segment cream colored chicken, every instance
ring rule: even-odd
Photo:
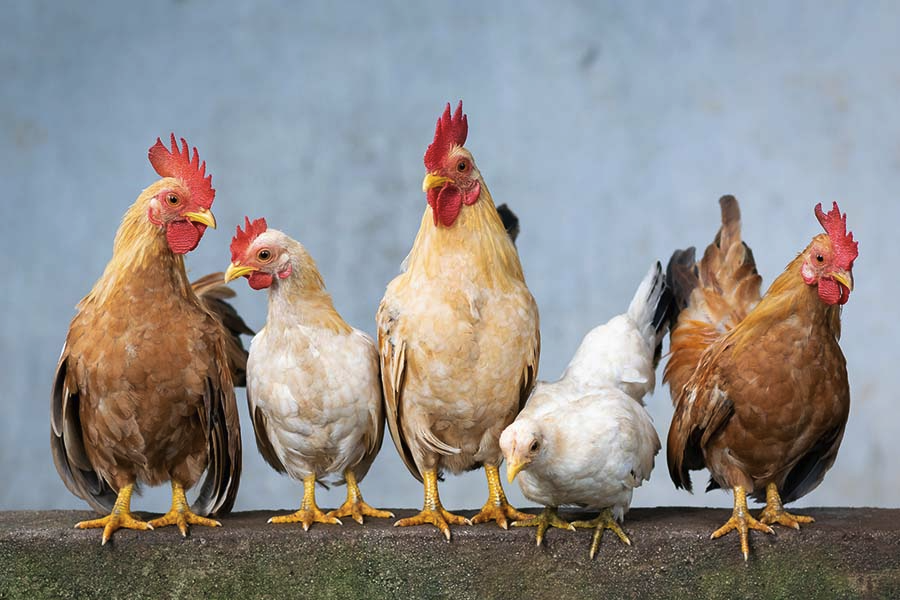
[[[232,244],[232,262],[226,273],[226,281],[245,275],[252,289],[270,289],[267,325],[252,339],[247,369],[248,401],[259,451],[273,468],[304,483],[304,494],[300,510],[290,515],[272,517],[271,523],[300,522],[306,530],[314,522],[341,524],[339,517],[350,516],[361,524],[364,516],[393,517],[391,513],[372,508],[363,501],[358,485],[368,471],[382,443],[384,424],[378,355],[373,339],[363,332],[350,327],[335,310],[313,259],[302,245],[278,230],[268,229],[263,218],[251,223],[247,218],[245,231],[238,230]],[[315,505],[315,482],[340,475],[348,486],[347,499],[343,506],[326,514]]]
[[[449,104],[437,125],[435,137],[424,156],[427,173],[423,186],[429,200],[415,243],[405,263],[407,269],[389,284],[377,315],[387,419],[395,445],[408,468],[425,486],[424,508],[419,515],[396,522],[398,526],[432,523],[450,540],[450,524],[468,524],[468,520],[445,511],[440,502],[436,480],[443,470],[457,473],[485,466],[490,498],[472,522],[496,521],[504,529],[509,521],[526,517],[509,505],[502,489],[498,468],[502,458],[498,443],[501,431],[514,419],[534,385],[539,356],[539,326],[537,306],[525,283],[518,255],[469,151],[464,148],[468,125],[460,104],[452,117]]]
[[[508,478],[511,483],[518,474],[521,489],[526,497],[547,507],[541,515],[513,524],[517,526],[536,526],[538,546],[549,526],[572,530],[577,526],[595,529],[590,552],[591,559],[596,554],[603,531],[610,528],[625,544],[631,542],[619,525],[630,506],[633,490],[649,478],[661,443],[643,403],[643,397],[654,389],[655,371],[673,300],[658,262],[647,274],[633,297],[628,311],[593,329],[585,337],[562,377],[556,382],[539,382],[525,408],[501,436],[500,445],[507,461]],[[569,523],[559,518],[556,511],[560,505],[575,505],[601,511],[596,519]]]

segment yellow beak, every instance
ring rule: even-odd
[[[833,279],[847,288],[851,291],[853,290],[853,281],[852,274],[848,272],[844,271],[838,271],[831,274],[831,276]]]
[[[428,173],[425,177],[423,181],[423,192],[426,192],[430,189],[442,186],[443,184],[453,181],[449,178],[437,175],[433,173]]]
[[[507,460],[507,478],[509,483],[512,483],[517,475],[530,461]]]
[[[225,284],[235,279],[251,273],[259,269],[254,267],[241,265],[236,262],[230,264],[225,273],[224,278]]]
[[[216,222],[214,216],[211,211],[205,208],[201,208],[200,210],[193,212],[186,212],[181,215],[191,221],[204,224],[214,229],[216,228]]]

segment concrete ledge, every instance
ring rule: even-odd
[[[633,509],[624,524],[634,546],[626,547],[607,531],[596,560],[587,557],[592,532],[548,531],[543,548],[536,548],[533,528],[504,531],[492,525],[453,528],[454,539],[448,545],[433,527],[392,528],[392,521],[371,519],[362,527],[347,519],[342,527],[317,525],[306,533],[298,526],[265,524],[271,512],[238,513],[225,518],[221,529],[194,528],[191,536],[183,540],[174,527],[147,532],[120,530],[108,546],[100,547],[100,531],[74,531],[73,524],[92,515],[86,511],[0,512],[0,595],[1,599],[72,598],[392,598],[688,598],[900,598],[900,509],[818,509],[799,511],[818,520],[799,532],[778,527],[776,536],[751,535],[751,560],[745,565],[734,533],[713,542],[707,536],[731,514],[726,510],[682,508]],[[393,511],[402,517],[415,511]]]

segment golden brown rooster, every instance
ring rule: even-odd
[[[694,263],[694,248],[676,252],[669,263],[669,279],[682,309],[671,335],[671,357],[664,373],[676,406],[668,437],[668,466],[675,485],[691,491],[690,471],[707,468],[711,475],[708,489],[731,487],[734,495],[734,512],[726,524],[711,535],[715,539],[737,528],[745,561],[749,556],[749,529],[772,533],[771,523],[797,528],[813,518],[789,514],[782,505],[798,499],[817,487],[835,460],[848,416],[850,398],[845,359],[839,346],[841,309],[853,288],[852,267],[859,250],[836,204],[827,214],[817,204],[814,214],[827,233],[817,235],[760,298],[760,279],[750,250],[741,240],[739,206],[731,195],[721,198],[722,227],[700,262]],[[767,503],[758,521],[748,513],[746,495]]]
[[[534,386],[540,347],[538,310],[524,279],[518,256],[470,152],[463,146],[467,136],[467,119],[460,103],[452,117],[449,103],[437,123],[435,136],[423,159],[428,172],[422,185],[429,201],[404,271],[389,284],[377,314],[378,333],[387,419],[393,440],[408,469],[425,485],[424,508],[419,515],[396,522],[398,526],[432,523],[450,540],[450,525],[470,522],[445,510],[440,502],[436,480],[444,469],[455,473],[485,466],[490,498],[472,523],[494,520],[505,529],[508,521],[529,517],[508,505],[497,470],[502,458],[498,440],[501,432],[515,418]]]
[[[103,528],[103,544],[119,527],[143,530],[175,524],[185,536],[189,525],[220,526],[205,515],[230,511],[237,492],[241,468],[241,442],[233,379],[242,377],[247,360],[237,334],[249,331],[237,315],[221,300],[229,295],[219,284],[222,275],[211,275],[191,285],[185,272],[183,255],[197,246],[207,226],[216,227],[210,208],[216,193],[195,148],[192,157],[183,138],[180,150],[173,134],[169,151],[159,139],[149,151],[149,160],[161,179],[144,190],[126,214],[115,238],[113,257],[88,295],[80,301],[60,357],[51,398],[51,447],[56,467],[67,488],[107,517],[78,523],[77,528]],[[147,523],[130,513],[130,498],[137,483],[156,485],[171,480],[173,501],[170,512]],[[205,468],[208,473],[195,504],[189,508],[184,493],[198,481]]]

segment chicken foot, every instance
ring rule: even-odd
[[[769,483],[766,488],[766,506],[760,514],[760,522],[769,525],[776,523],[781,525],[799,530],[801,523],[812,523],[815,519],[809,516],[795,515],[788,512],[784,509],[782,502],[775,483]]]
[[[188,532],[188,525],[199,525],[211,527],[221,527],[221,522],[197,515],[191,511],[186,498],[185,491],[182,485],[173,480],[171,483],[172,489],[172,505],[168,513],[160,517],[149,522],[152,527],[155,528],[173,525],[177,526],[183,537],[186,537]]]
[[[514,521],[511,525],[514,527],[536,527],[536,545],[541,546],[545,532],[551,527],[575,531],[575,527],[573,525],[559,517],[557,512],[558,508],[548,506],[543,509],[542,514],[530,516],[528,519]]]
[[[502,488],[498,466],[486,464],[484,467],[488,482],[489,498],[479,513],[471,519],[472,524],[484,523],[492,520],[497,522],[502,529],[508,529],[508,520],[513,521],[527,520],[534,516],[518,511],[509,504]]]
[[[376,509],[372,507],[364,501],[355,476],[351,469],[347,469],[344,474],[347,487],[347,499],[344,504],[340,507],[327,513],[327,517],[344,517],[349,516],[362,525],[364,522],[364,516],[380,518],[391,518],[395,516],[392,512]]]
[[[471,520],[455,515],[444,509],[440,502],[437,484],[437,474],[435,470],[424,470],[423,475],[425,494],[423,510],[417,515],[399,520],[393,526],[401,527],[431,524],[437,527],[444,535],[449,543],[451,535],[449,524],[460,525],[471,525]]]
[[[604,530],[608,529],[616,534],[623,543],[630,546],[631,542],[627,536],[615,520],[613,516],[611,508],[604,508],[595,519],[583,521],[575,521],[570,524],[576,528],[594,528],[594,533],[590,550],[590,559],[594,558],[599,547]]]
[[[733,488],[734,500],[733,516],[723,526],[712,533],[710,539],[716,539],[735,529],[739,531],[741,547],[745,562],[749,557],[749,530],[756,530],[771,534],[774,534],[774,530],[764,523],[758,521],[750,515],[746,498],[746,492],[742,486],[736,486]]]
[[[101,545],[105,545],[115,531],[121,528],[140,530],[152,530],[153,526],[149,523],[137,519],[130,513],[130,501],[134,486],[132,482],[119,490],[115,503],[110,514],[103,518],[79,522],[74,527],[78,529],[103,528]]]
[[[270,518],[267,522],[273,524],[296,523],[301,523],[303,527],[304,531],[308,531],[309,527],[314,523],[321,523],[342,525],[342,522],[337,518],[320,510],[315,501],[315,492],[316,478],[315,474],[310,474],[303,478],[304,489],[304,493],[299,510],[289,515],[277,516]]]

